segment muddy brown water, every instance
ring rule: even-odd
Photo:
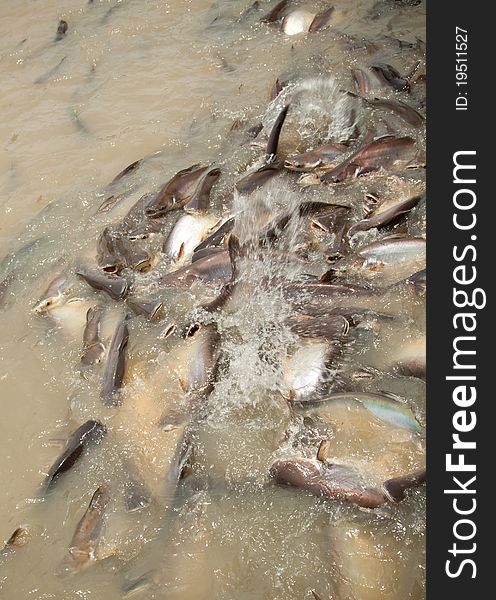
[[[13,273],[0,313],[0,508],[0,546],[20,524],[29,527],[29,543],[0,555],[0,597],[7,599],[118,599],[143,576],[144,588],[136,584],[133,598],[289,600],[312,597],[312,589],[323,599],[396,600],[424,598],[425,489],[414,491],[403,503],[369,511],[313,497],[302,491],[271,485],[266,473],[274,460],[292,453],[303,441],[306,449],[331,435],[335,460],[366,468],[373,482],[420,467],[424,459],[423,436],[392,427],[356,408],[335,412],[330,422],[313,424],[303,435],[278,386],[281,370],[263,356],[280,359],[294,339],[280,326],[291,311],[278,296],[248,287],[222,317],[223,351],[231,363],[208,400],[208,415],[195,435],[192,473],[181,481],[175,498],[164,506],[156,502],[136,513],[124,512],[121,497],[129,460],[153,478],[167,462],[168,443],[152,426],[166,406],[181,410],[180,373],[188,366],[188,356],[178,335],[161,342],[142,318],[131,321],[129,359],[122,407],[113,413],[99,404],[100,370],[92,369],[82,377],[78,369],[85,312],[100,298],[79,282],[76,293],[82,300],[57,313],[55,322],[30,311],[56,273],[94,259],[96,239],[104,226],[118,220],[143,193],[154,190],[177,171],[196,162],[222,164],[223,175],[213,194],[216,215],[231,215],[230,187],[260,155],[260,150],[246,145],[242,131],[262,120],[276,76],[298,79],[332,75],[340,88],[354,90],[349,70],[372,60],[363,38],[378,46],[372,57],[406,72],[424,58],[425,6],[392,1],[336,0],[333,26],[315,34],[290,37],[258,21],[276,2],[194,0],[171,2],[127,0],[3,1],[0,7],[1,136],[0,171],[0,280]],[[420,379],[393,376],[386,370],[398,348],[425,335],[423,300],[398,292],[371,306],[397,316],[378,331],[360,330],[345,354],[343,369],[351,372],[365,366],[375,374],[371,389],[391,391],[407,398],[424,425],[425,389]],[[60,573],[74,530],[97,486],[109,483],[113,495],[101,543],[101,560],[79,574]],[[105,420],[110,433],[67,474],[46,498],[40,492],[43,479],[68,434],[89,417]],[[367,192],[413,194],[423,191],[423,176],[398,177],[380,172],[341,188],[319,186],[308,190],[311,199],[355,203]],[[140,169],[115,186],[116,193],[130,191],[129,197],[113,211],[95,217],[95,211],[108,194],[104,188],[123,167],[144,156]],[[168,315],[179,323],[202,298],[216,295],[196,288],[192,292],[164,291]],[[302,199],[295,180],[269,186],[272,207]],[[407,219],[410,235],[425,234],[423,205]],[[107,340],[121,308],[108,300],[102,336]],[[69,23],[65,38],[53,41],[61,17]],[[324,1],[292,3],[318,13]],[[272,271],[264,262],[247,283]],[[375,240],[376,231],[358,235],[359,244]],[[294,140],[283,130],[282,148],[290,148]],[[154,276],[145,274],[140,282],[146,291]],[[395,123],[402,134],[413,135],[410,127]],[[245,228],[253,227],[253,215],[245,214]],[[421,110],[421,94],[411,102]],[[162,274],[171,264],[157,265]]]

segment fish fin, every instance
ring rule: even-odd
[[[118,555],[118,550],[116,546],[104,544],[104,545],[98,547],[94,559],[96,561],[100,561],[108,559],[114,557]]]
[[[333,268],[331,268],[322,275],[319,281],[319,282],[324,283],[333,283],[337,278],[337,270]]]
[[[177,260],[181,260],[182,259],[184,255],[185,245],[184,243],[181,243],[177,257]]]
[[[188,384],[186,380],[183,376],[179,375],[178,378],[180,386],[182,390],[182,391],[186,393],[188,390]]]
[[[407,404],[406,400],[401,396],[392,392],[383,390],[379,390],[378,393],[389,398],[390,399],[395,401],[401,404]]]
[[[330,25],[329,21],[331,17],[335,10],[334,6],[331,6],[317,14],[310,25],[309,29],[309,33],[317,32],[329,26]]]
[[[266,155],[268,160],[272,161],[277,154],[278,145],[281,131],[283,125],[286,118],[289,107],[288,103],[281,111],[276,119],[270,134],[267,144],[266,151]]]

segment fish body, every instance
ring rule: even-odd
[[[328,167],[333,166],[336,162],[348,148],[342,144],[330,143],[310,151],[286,158],[284,164],[285,168],[292,171],[308,172],[321,167]]]
[[[425,120],[423,116],[411,106],[403,102],[396,100],[391,100],[375,98],[375,99],[368,102],[371,106],[377,109],[388,111],[393,113],[400,117],[404,121],[416,129],[424,126]]]
[[[219,352],[220,340],[220,336],[213,324],[208,326],[201,326],[189,337],[185,341],[186,346],[183,351],[187,357],[186,364],[181,375],[181,386],[186,393],[197,397],[201,395],[204,399],[212,391],[216,373],[216,369]]]
[[[426,258],[426,240],[422,238],[411,238],[400,236],[393,236],[372,243],[362,247],[355,252],[337,261],[321,278],[321,282],[333,281],[336,275],[342,275],[349,272],[357,276],[377,281],[381,284],[392,284],[414,272],[425,268]]]
[[[426,376],[426,341],[424,336],[419,339],[413,340],[405,344],[394,357],[393,368],[397,373],[401,375],[414,377],[425,380]]]
[[[260,22],[269,24],[278,21],[281,17],[291,0],[281,0],[270,12],[260,19]]]
[[[86,446],[91,442],[99,441],[106,434],[106,429],[104,425],[98,421],[94,420],[89,420],[74,431],[69,437],[63,451],[55,461],[48,472],[45,482],[46,491],[50,488],[59,476],[70,469],[80,458]]]
[[[319,31],[329,26],[331,22],[335,9],[333,5],[317,14],[311,23],[308,31],[311,33]]]
[[[203,167],[198,164],[195,164],[176,173],[147,204],[145,211],[147,216],[151,218],[158,218],[170,211],[182,207],[193,194],[197,186],[198,181],[208,169],[208,167]]]
[[[239,194],[247,195],[259,188],[264,186],[269,180],[281,173],[281,167],[277,164],[269,164],[262,167],[253,172],[248,174],[236,182],[235,187]]]
[[[187,265],[167,274],[160,279],[160,284],[166,286],[189,287],[194,283],[198,281],[206,283],[212,283],[222,281],[226,281],[232,276],[231,264],[228,251],[224,249],[222,252],[214,253],[196,261],[192,265]]]
[[[364,267],[373,267],[377,264],[394,264],[406,262],[425,260],[426,246],[426,241],[422,238],[413,238],[391,237],[370,244],[357,250],[357,255],[364,260]]]
[[[93,306],[94,302],[89,299],[74,297],[76,298],[69,298],[65,303],[61,304],[46,312],[48,318],[63,334],[80,342],[81,336],[81,331],[83,331],[86,325],[86,316],[89,309]]]
[[[360,475],[352,469],[343,465],[330,464],[313,459],[294,458],[276,461],[270,468],[270,476],[278,485],[288,485],[303,489],[317,496],[321,496],[334,500],[346,501],[364,508],[377,508],[385,504],[387,499],[381,490],[367,485]]]
[[[379,419],[400,428],[404,428],[416,432],[421,432],[422,428],[409,406],[389,395],[369,392],[342,392],[331,394],[300,405],[300,409],[306,412],[318,412],[324,410],[328,410],[332,412],[333,403],[360,403],[372,414]]]
[[[287,14],[284,18],[282,22],[281,28],[284,33],[289,36],[297,35],[303,33],[307,33],[315,19],[315,14],[305,10],[296,10]]]
[[[317,339],[304,343],[289,357],[283,362],[283,388],[291,400],[301,402],[319,392],[321,387],[330,376],[330,367],[339,352],[339,347],[335,340],[330,342]]]
[[[415,145],[414,139],[407,137],[398,138],[391,136],[385,136],[367,143],[337,166],[323,174],[319,179],[323,182],[338,183],[347,179],[361,175],[394,165],[397,161],[402,160],[407,163],[412,158]]]
[[[211,215],[197,214],[184,214],[179,219],[165,241],[163,249],[164,253],[170,258],[175,261],[185,260],[190,257],[195,249],[207,236],[212,229],[219,222],[219,218]]]
[[[94,493],[90,501],[89,505],[77,526],[69,547],[69,557],[65,560],[61,571],[66,574],[73,574],[82,571],[93,563],[98,559],[97,551],[101,541],[101,536],[104,523],[104,518],[111,499],[109,487],[105,486],[100,486]]]

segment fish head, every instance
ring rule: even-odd
[[[52,281],[40,300],[35,305],[32,310],[37,314],[41,314],[58,307],[66,303],[69,296],[74,289],[75,285],[75,281],[73,277],[66,278],[63,274]]]
[[[62,298],[60,294],[55,296],[50,296],[42,299],[36,303],[32,310],[37,314],[41,314],[53,308],[62,304]]]
[[[61,306],[67,302],[67,295],[60,290],[56,290],[58,291],[46,295],[36,303],[32,310],[38,314],[42,314],[49,311],[53,309]]]

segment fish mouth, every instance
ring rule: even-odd
[[[139,261],[134,264],[134,268],[138,271],[142,273],[146,273],[150,270],[152,266],[152,262],[151,258],[148,257]]]
[[[32,308],[32,312],[36,314],[41,314],[47,311],[50,304],[45,301],[39,301],[39,302],[35,304]]]
[[[102,267],[102,269],[105,273],[112,274],[117,274],[118,270],[118,268],[117,264],[114,264],[110,265],[106,265]]]
[[[145,213],[148,217],[153,218],[158,218],[163,216],[171,209],[161,208],[160,208],[149,207],[145,209]]]
[[[306,167],[300,163],[294,162],[290,160],[286,159],[284,162],[284,167],[289,170],[296,171],[301,171]]]
[[[33,306],[32,311],[36,314],[42,314],[46,313],[52,309],[57,307],[63,304],[62,298],[58,297],[51,297],[53,298],[43,299],[38,302]]]
[[[184,339],[186,339],[192,337],[202,328],[202,324],[199,322],[193,322],[184,330],[183,335]]]
[[[159,339],[164,340],[168,338],[176,331],[177,327],[175,323],[171,323],[166,325],[163,330],[161,334],[159,335]]]

